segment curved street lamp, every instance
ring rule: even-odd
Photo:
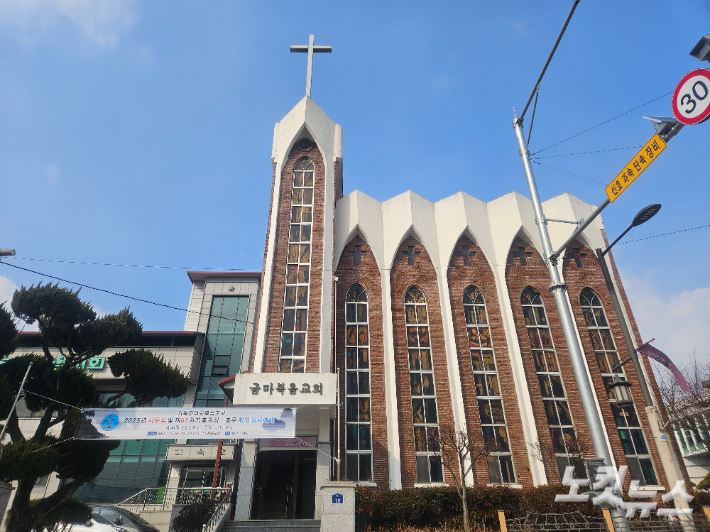
[[[632,221],[631,225],[616,238],[601,254],[603,256],[624,236],[633,228],[643,224],[649,220],[659,212],[661,208],[661,204],[652,204],[645,207],[638,212]]]

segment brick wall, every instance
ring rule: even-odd
[[[509,354],[497,293],[494,275],[486,258],[480,248],[466,237],[462,237],[457,243],[451,258],[447,274],[451,300],[458,360],[466,418],[467,430],[472,441],[481,442],[482,435],[472,367],[468,344],[467,328],[463,311],[463,292],[469,286],[474,284],[481,292],[485,300],[505,414],[516,476],[516,482],[527,487],[534,486],[529,466],[527,445],[522,436],[523,430]],[[485,485],[490,482],[485,461],[480,461],[475,468],[475,485]],[[475,252],[475,257],[469,257],[469,266],[465,265],[463,256],[459,256],[463,246],[469,247],[469,253]]]
[[[337,337],[336,344],[337,367],[340,368],[340,389],[345,391],[345,300],[348,289],[355,284],[361,285],[367,293],[368,299],[369,324],[371,409],[372,423],[373,468],[373,481],[377,483],[379,488],[389,489],[389,474],[384,352],[383,335],[383,318],[381,276],[377,263],[369,245],[357,236],[346,245],[339,259],[336,275],[338,279],[338,290],[336,306]],[[342,403],[341,414],[341,476],[345,477],[345,401],[341,399]],[[355,257],[349,254],[354,251],[355,246],[360,246],[362,254],[359,266],[355,263]]]
[[[280,349],[280,342],[289,234],[290,226],[290,213],[293,183],[293,171],[295,163],[303,156],[308,156],[313,162],[315,167],[314,180],[314,198],[311,255],[309,299],[306,357],[306,372],[320,372],[320,347],[321,301],[323,260],[325,165],[319,149],[314,143],[312,149],[304,152],[299,149],[296,142],[283,167],[281,179],[281,187],[278,198],[278,214],[276,230],[273,277],[271,288],[270,306],[266,322],[265,372],[277,372]]]
[[[521,305],[521,293],[529,285],[539,292],[544,305],[553,341],[556,351],[561,374],[577,437],[583,446],[590,448],[589,456],[593,456],[590,436],[563,333],[553,296],[548,290],[550,283],[548,269],[536,249],[518,237],[513,243],[506,264],[506,278],[527,381],[530,385],[530,395],[540,442],[543,446],[550,446],[549,428],[544,410],[541,392],[536,384],[538,381],[527,331]],[[547,448],[546,458],[543,462],[549,483],[560,479],[554,457]],[[519,248],[524,248],[526,266],[521,265],[520,259],[514,255]]]
[[[614,311],[610,295],[605,282],[601,268],[594,252],[576,241],[567,249],[578,255],[582,265],[580,268],[574,259],[567,255],[563,262],[563,274],[567,286],[574,317],[577,324],[595,392],[600,401],[602,414],[608,433],[615,459],[618,465],[626,465],[626,460],[609,402],[604,400],[607,396],[601,373],[587,329],[581,306],[580,295],[584,288],[591,288],[601,300],[620,360],[624,360],[628,355],[618,317]],[[632,385],[630,389],[643,430],[644,436],[660,483],[667,486],[667,482],[645,410],[643,396],[633,367],[630,362],[623,366],[627,379]],[[627,484],[631,477],[627,476]]]
[[[416,482],[416,476],[413,427],[404,306],[405,291],[414,284],[422,289],[427,300],[431,346],[439,422],[440,426],[454,426],[442,320],[440,298],[437,282],[437,273],[425,248],[421,243],[410,237],[400,245],[391,272],[391,298],[395,367],[396,374],[401,467],[403,489],[412,488]],[[406,251],[409,246],[414,246],[414,251],[419,253],[412,266],[408,264],[408,259],[401,251]],[[444,467],[444,482],[453,483]]]

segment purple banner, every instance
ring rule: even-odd
[[[657,361],[670,370],[680,385],[681,389],[686,393],[690,393],[691,391],[690,387],[680,371],[670,359],[669,357],[659,350],[647,343],[635,349],[638,352],[644,354],[644,355]]]

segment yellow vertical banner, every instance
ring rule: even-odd
[[[639,151],[610,183],[605,189],[606,193],[611,203],[616,200],[639,176],[657,157],[666,147],[665,141],[656,133]]]

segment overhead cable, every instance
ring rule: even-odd
[[[0,264],[15,268],[42,276],[62,282],[105,293],[119,297],[153,305],[183,312],[192,313],[214,317],[229,321],[234,321],[252,325],[254,323],[246,320],[215,315],[194,310],[191,310],[170,305],[151,301],[115,292],[110,290],[99,288],[54,276],[26,268],[2,261],[0,261]]]
[[[569,137],[544,148],[533,153],[532,156],[572,139],[583,134],[599,127],[636,110],[660,99],[670,95],[675,91],[671,91],[667,93],[622,113],[589,128]]]
[[[617,148],[611,149],[606,149],[590,151],[572,153],[568,154],[564,154],[556,155],[549,156],[535,157],[535,159],[541,159],[561,157],[571,156],[585,154],[593,154],[603,152],[607,152],[623,150],[630,149],[638,149],[644,146],[642,145],[638,145],[640,146],[624,147]]]
[[[704,228],[710,227],[710,223],[706,225],[704,225],[685,229],[666,233],[645,237],[632,240],[628,240],[615,245],[621,245],[640,241],[659,237],[664,236],[686,232],[699,229]]]
[[[127,267],[163,269],[197,270],[204,271],[204,270],[231,271],[248,271],[242,268],[226,268],[204,267],[165,266],[151,265],[128,264],[108,263],[73,261],[50,259],[43,259],[13,256],[11,257],[5,257],[8,259],[58,263],[84,265],[97,265],[104,266]]]
[[[605,183],[589,178],[560,169],[540,162],[535,160],[531,160],[533,163],[553,169],[573,176],[577,177],[603,185],[607,185]]]

